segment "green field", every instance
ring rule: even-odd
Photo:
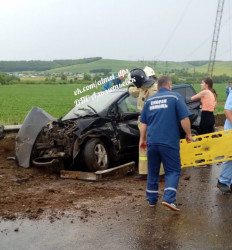
[[[137,67],[142,68],[149,66],[154,68],[158,76],[162,74],[169,74],[175,72],[187,72],[194,75],[194,74],[201,73],[207,75],[208,67],[208,61],[192,61],[190,62],[186,61],[182,62],[168,61],[151,61],[139,60],[135,61],[127,60],[102,59],[98,58],[88,58],[73,60],[37,61],[0,61],[0,72],[5,72],[33,74],[35,73],[40,75],[43,74],[48,75],[54,73],[82,73],[101,72],[105,72],[104,69],[110,70],[108,72],[114,73],[118,72],[122,68],[130,70]],[[215,61],[214,68],[214,76],[217,76],[225,74],[228,76],[232,77],[232,61]]]
[[[74,100],[78,98],[73,94],[77,87],[80,88],[87,85],[79,84],[52,85],[38,84],[29,85],[27,84],[18,84],[16,85],[0,85],[0,124],[21,124],[26,116],[28,112],[33,106],[37,106],[43,109],[54,117],[58,118],[62,116],[68,112],[75,105]],[[225,90],[226,84],[215,84],[214,86],[218,94],[218,104],[216,109],[215,114],[224,112]],[[194,87],[198,93],[200,90],[200,84],[194,84]],[[87,95],[96,90],[91,90],[88,92],[86,92],[79,96]]]
[[[161,73],[169,70],[174,69],[193,68],[193,66],[188,63],[184,62],[157,62],[154,67],[154,62],[150,61],[130,61],[122,60],[106,59],[102,59],[97,61],[89,63],[83,64],[79,64],[60,68],[56,68],[51,70],[47,70],[46,73],[68,72],[75,73],[89,73],[91,69],[92,70],[105,68],[103,69],[111,69],[113,73],[114,72],[118,72],[121,69],[126,69],[130,70],[134,68],[144,68],[145,66],[149,66],[153,68],[154,68],[157,73]]]
[[[24,85],[19,84],[17,85],[0,85],[0,124],[21,124],[29,110],[34,106],[39,106],[54,117],[58,117],[62,116],[68,112],[74,105],[74,101],[77,97],[73,94],[75,89],[76,91],[77,85],[73,84],[61,85],[46,85],[42,84],[38,85]],[[80,84],[77,86],[81,87],[84,86]]]
[[[155,69],[156,74],[162,74],[166,72],[169,73],[173,70],[182,70],[184,69],[192,73],[195,72],[203,73],[207,74],[208,64],[207,62],[200,66],[195,66],[195,67],[191,64],[187,62],[182,62],[160,61],[156,62],[148,61],[128,61],[124,60],[104,59],[103,59],[89,63],[81,64],[57,68],[50,70],[44,71],[47,73],[67,72],[76,73],[88,73],[92,70],[100,69],[104,68],[105,69],[110,69],[114,72],[118,72],[122,68],[130,70],[137,67],[140,68],[144,68],[145,66],[149,66]],[[214,67],[214,75],[220,75],[225,74],[232,77],[232,62],[216,61]]]

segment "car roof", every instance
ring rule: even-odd
[[[178,84],[176,85],[172,85],[172,89],[184,88],[191,87],[193,87],[189,84]]]

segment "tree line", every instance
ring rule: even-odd
[[[71,59],[67,60],[63,60],[43,61],[38,60],[26,61],[0,61],[0,72],[7,72],[36,71],[44,71],[57,68],[69,66],[79,64],[84,64],[93,62],[102,59],[102,57],[92,57],[90,58],[86,58],[73,60]]]
[[[75,84],[84,83],[88,84],[92,82],[98,81],[102,78],[108,77],[111,74],[104,74],[100,73],[93,76],[87,73],[84,74],[82,78],[77,78],[77,76],[67,76],[66,74],[62,73],[61,72],[58,76],[46,74],[46,77],[42,80],[38,81],[34,81],[32,77],[31,80],[23,80],[23,78],[20,78],[16,76],[7,74],[8,73],[0,73],[0,85],[17,84],[19,83],[24,84],[69,84]],[[205,73],[198,73],[200,72],[190,73],[185,70],[173,70],[168,74],[172,77],[173,84],[180,84],[184,83],[193,84],[200,83],[203,78],[207,76]],[[231,77],[225,74],[221,74],[223,75],[213,76],[213,79],[214,83],[227,83],[232,81]]]

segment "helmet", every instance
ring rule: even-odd
[[[144,69],[144,71],[147,76],[147,77],[154,76],[155,76],[155,74],[154,70],[150,67],[146,66]]]
[[[143,70],[139,68],[135,68],[130,71],[130,76],[132,80],[133,78],[133,83],[134,83],[136,87],[140,88],[141,86],[150,87],[154,82],[154,80],[153,79],[149,79],[149,78]]]

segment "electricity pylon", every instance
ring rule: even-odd
[[[212,41],[210,55],[208,67],[208,75],[212,77],[213,73],[214,66],[216,54],[217,47],[219,35],[220,28],[222,16],[224,4],[224,0],[219,0],[218,3],[216,18],[214,28],[213,38]]]

